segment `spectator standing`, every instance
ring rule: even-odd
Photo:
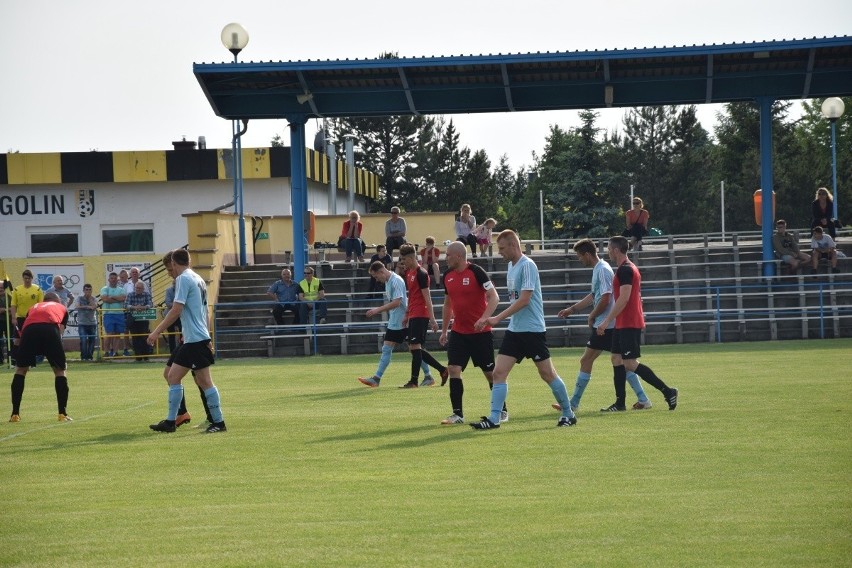
[[[421,259],[421,265],[432,278],[437,287],[441,285],[441,274],[439,266],[439,259],[442,252],[435,245],[435,239],[431,236],[427,236],[425,240],[426,246],[419,251]]]
[[[149,330],[149,321],[144,319],[137,319],[134,315],[146,310],[153,309],[153,302],[151,294],[146,291],[143,281],[136,280],[134,291],[126,295],[125,304],[125,310],[129,315],[129,330],[132,339],[134,354],[138,357],[142,356],[142,360],[147,361],[150,353],[146,340]]]
[[[648,234],[648,224],[650,216],[649,211],[645,209],[642,199],[638,197],[634,197],[632,201],[632,208],[625,213],[626,226],[626,230],[622,235],[630,239],[630,248],[637,251],[642,251],[642,238]]]
[[[360,216],[358,212],[354,210],[349,212],[349,219],[343,223],[341,235],[344,240],[344,247],[346,255],[346,262],[351,262],[354,255],[359,263],[364,261],[362,246],[361,235],[363,229],[363,225],[360,220]]]
[[[181,382],[183,378],[189,371],[193,369],[196,384],[203,390],[213,423],[204,431],[211,434],[227,431],[220,405],[220,394],[212,379],[210,368],[215,362],[208,326],[209,317],[206,282],[190,268],[190,254],[185,250],[179,249],[172,252],[172,273],[175,277],[176,290],[174,304],[168,315],[147,337],[147,344],[153,346],[162,332],[178,318],[182,321],[184,343],[180,345],[171,359],[172,363],[168,372],[167,381],[169,385],[167,418],[149,427],[154,431],[168,433],[175,432],[177,427],[176,423],[184,392]]]
[[[115,357],[123,335],[126,330],[124,311],[124,303],[126,299],[126,291],[119,281],[118,273],[112,272],[108,276],[108,284],[100,290],[100,299],[102,303],[103,313],[102,321],[104,330],[104,340],[103,351],[105,357]]]
[[[314,272],[313,268],[309,266],[305,266],[304,271],[304,279],[299,282],[299,298],[300,302],[299,321],[306,324],[310,322],[309,312],[313,310],[315,319],[320,324],[326,324],[327,308],[327,303],[325,299],[325,293],[323,284],[319,279],[314,277]]]
[[[597,247],[591,239],[582,239],[572,247],[583,266],[593,269],[591,287],[591,292],[573,305],[559,312],[557,316],[566,318],[589,306],[593,307],[587,319],[590,330],[590,335],[584,352],[580,360],[580,370],[578,374],[573,395],[570,400],[572,410],[577,410],[583,393],[591,378],[592,369],[595,361],[603,351],[611,352],[615,322],[611,321],[603,336],[596,333],[597,326],[602,323],[613,307],[612,292],[614,272],[608,263],[598,257]],[[627,380],[638,397],[638,401],[631,407],[635,410],[651,408],[652,404],[647,397],[637,375],[632,371],[627,374]],[[601,411],[626,410],[626,408],[613,405]],[[618,385],[619,374],[613,365],[614,385]]]
[[[821,257],[829,260],[832,272],[838,273],[836,244],[832,237],[824,233],[821,226],[814,227],[811,243],[812,253],[812,275],[817,273],[819,260]]]
[[[371,267],[376,261],[380,261],[388,270],[393,270],[393,259],[387,252],[386,246],[381,244],[376,246],[376,253],[371,257],[370,262]],[[370,299],[375,299],[380,298],[385,290],[385,282],[381,281],[375,277],[371,269],[369,272],[370,279],[368,291]]]
[[[532,359],[540,376],[548,385],[561,409],[562,414],[557,423],[557,427],[570,427],[578,422],[571,408],[566,387],[553,365],[546,342],[546,331],[540,279],[537,267],[531,259],[522,253],[519,236],[511,230],[504,230],[497,237],[498,252],[508,263],[507,286],[510,305],[497,315],[478,319],[473,326],[477,331],[489,326],[494,326],[505,319],[510,318],[509,326],[499,350],[493,374],[490,415],[471,425],[476,430],[499,428],[503,408],[508,392],[507,380],[511,369],[525,358]]]
[[[464,424],[462,373],[471,359],[475,367],[479,367],[489,384],[489,389],[493,389],[494,352],[492,328],[487,325],[479,329],[475,329],[476,322],[491,316],[499,304],[499,297],[489,276],[480,266],[468,262],[464,243],[454,242],[447,246],[446,256],[447,270],[443,279],[445,292],[442,316],[442,331],[438,342],[443,346],[447,346],[449,391],[452,413],[440,423],[445,425]],[[504,402],[500,417],[500,423],[508,422],[509,414]],[[448,332],[452,320],[452,330]]]
[[[596,331],[599,336],[604,336],[611,322],[615,320],[615,331],[613,332],[612,357],[616,375],[615,383],[616,401],[610,408],[604,410],[623,410],[626,405],[626,372],[631,371],[662,393],[671,411],[676,409],[678,401],[678,389],[670,387],[657,376],[650,368],[639,362],[641,333],[645,326],[641,295],[641,278],[639,270],[627,257],[629,243],[623,235],[609,238],[608,255],[617,268],[613,281],[613,296],[615,303],[611,311],[597,327]]]
[[[43,300],[29,307],[25,321],[21,329],[21,336],[16,357],[16,367],[11,386],[12,412],[9,422],[20,422],[20,407],[24,390],[26,375],[30,367],[35,366],[36,356],[43,355],[48,361],[54,373],[59,422],[73,421],[67,414],[66,409],[69,391],[66,374],[67,364],[62,339],[68,320],[68,311],[55,293],[48,293]]]
[[[776,223],[776,233],[773,235],[772,242],[775,254],[795,272],[803,265],[808,263],[811,259],[810,255],[800,251],[798,234],[794,231],[788,232],[786,229],[786,220],[780,219]]]
[[[299,284],[292,279],[292,273],[290,269],[284,268],[281,272],[281,277],[272,284],[267,291],[267,295],[277,301],[272,310],[272,314],[277,325],[285,325],[284,315],[288,312],[292,313],[294,318],[292,323],[297,324],[300,322],[299,315],[299,297],[300,289]]]
[[[406,220],[400,216],[400,211],[399,207],[393,206],[390,211],[391,217],[386,221],[385,228],[387,253],[392,257],[395,249],[398,249],[401,245],[405,243],[405,239],[407,232]]]
[[[97,337],[97,299],[92,294],[92,285],[87,283],[83,287],[83,295],[77,297],[75,302],[76,318],[80,343],[81,361],[92,361]]]
[[[0,299],[0,365],[4,364],[6,356],[11,352],[11,333],[14,328],[11,317],[10,309],[12,285],[10,281],[3,279],[0,283],[0,294],[2,294],[2,299]]]
[[[836,239],[836,230],[834,212],[833,197],[830,191],[824,187],[819,187],[816,193],[815,198],[812,204],[812,217],[811,228],[820,227],[824,233],[829,235],[832,239]]]
[[[70,290],[64,287],[63,277],[60,275],[55,275],[52,280],[53,286],[44,292],[54,292],[60,298],[60,302],[67,308],[73,304],[75,296]]]
[[[148,284],[140,280],[140,271],[138,267],[132,267],[127,271],[123,270],[119,272],[119,279],[121,284],[124,288],[127,295],[131,294],[135,292],[137,282],[142,282],[146,292],[150,292]],[[131,322],[127,321],[126,323],[124,337],[124,356],[130,356],[130,347],[139,343],[131,338]]]
[[[23,283],[12,290],[11,307],[11,321],[16,324],[19,330],[23,328],[24,321],[31,307],[40,302],[44,301],[44,293],[40,288],[32,283],[33,279],[33,274],[28,268],[22,272]]]
[[[472,214],[472,210],[470,204],[463,204],[460,209],[460,213],[457,215],[455,223],[455,232],[457,236],[457,240],[466,244],[470,247],[472,256],[477,257],[476,251],[477,243],[476,236],[471,233],[476,226],[476,219]]]
[[[495,219],[489,217],[484,223],[475,227],[472,233],[475,237],[480,250],[480,255],[484,257],[492,240],[492,232],[497,223]]]
[[[429,326],[435,333],[438,329],[429,288],[429,276],[419,264],[416,257],[416,250],[413,245],[406,243],[400,249],[400,263],[406,271],[404,276],[407,290],[408,306],[406,315],[408,328],[407,340],[412,357],[410,380],[399,388],[417,388],[422,361],[439,371],[443,382],[448,376],[448,369],[440,363],[423,347]],[[434,379],[427,375],[419,386],[434,386]]]

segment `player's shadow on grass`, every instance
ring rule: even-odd
[[[383,430],[355,431],[345,434],[334,436],[328,436],[318,439],[315,444],[372,440],[394,437],[394,441],[359,450],[365,452],[422,447],[434,444],[440,444],[458,442],[466,442],[471,436],[512,435],[512,429],[507,427],[494,432],[479,432],[470,427],[469,423],[459,425],[447,426],[436,423],[424,423],[416,426]],[[540,421],[543,417],[531,415],[511,420],[516,424],[522,424],[527,422]],[[416,438],[407,438],[403,440],[395,440],[400,436],[417,433],[423,435]]]
[[[355,388],[321,393],[305,394],[297,395],[301,398],[304,398],[311,401],[325,401],[343,399],[347,399],[355,397],[369,396],[374,389],[367,387],[353,387]]]
[[[4,454],[10,454],[25,453],[30,454],[36,452],[49,452],[56,451],[65,452],[70,449],[93,446],[117,444],[126,444],[130,442],[147,439],[151,437],[151,433],[142,431],[134,432],[131,431],[127,432],[116,432],[92,438],[87,438],[70,440],[64,439],[49,443],[40,443],[30,446],[13,448],[8,452],[4,450]]]

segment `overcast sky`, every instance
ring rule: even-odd
[[[789,0],[719,0],[703,2],[665,0],[576,2],[571,0],[478,1],[417,0],[297,2],[293,0],[222,1],[218,0],[148,0],[139,3],[116,0],[0,0],[0,54],[0,152],[108,151],[170,149],[172,139],[206,137],[208,148],[230,147],[230,123],[214,115],[191,70],[194,62],[230,62],[231,56],[219,41],[221,29],[229,22],[240,22],[251,36],[241,61],[371,58],[389,50],[403,56],[511,53],[686,45],[852,35],[852,1],[826,0],[813,4]],[[486,150],[493,165],[507,153],[514,168],[531,163],[531,152],[541,152],[550,123],[566,128],[577,125],[576,110],[452,116],[467,147]],[[290,144],[285,120],[251,121],[242,147],[267,146],[277,132]],[[624,109],[601,110],[601,125],[611,130],[620,124]],[[718,106],[701,106],[700,119],[709,130]],[[308,122],[308,141],[312,141],[318,123]]]

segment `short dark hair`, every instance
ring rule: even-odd
[[[189,266],[190,262],[190,256],[189,252],[184,249],[177,249],[172,252],[172,263],[182,266]]]
[[[623,254],[626,254],[629,248],[629,243],[626,237],[618,235],[619,236],[614,236],[609,239],[609,243]]]
[[[386,267],[385,266],[382,262],[377,260],[372,263],[369,268],[369,272],[373,274],[379,273],[383,267],[384,268]]]
[[[578,254],[597,254],[597,247],[593,241],[588,238],[586,238],[579,241],[573,246],[573,250]]]
[[[58,302],[61,300],[60,299],[59,295],[54,292],[46,292],[44,296],[43,301],[48,302]]]
[[[409,243],[403,243],[399,248],[399,252],[400,256],[407,256],[415,254],[416,252],[415,246]]]
[[[22,277],[28,277],[33,278],[33,274],[32,273],[29,269],[25,269],[22,273]]]
[[[164,265],[169,264],[173,263],[172,262],[173,251],[169,250],[171,251],[166,252],[162,258],[162,261]]]

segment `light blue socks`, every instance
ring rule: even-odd
[[[507,383],[494,383],[491,392],[491,412],[489,418],[492,423],[496,425],[500,424],[501,413],[507,397],[508,389]]]
[[[384,372],[390,364],[393,350],[393,347],[389,345],[383,344],[382,348],[382,352],[377,370],[375,374],[376,377],[381,378]]]
[[[223,417],[220,406],[220,396],[218,390],[215,385],[204,391],[205,398],[206,398],[209,411],[214,423],[218,423],[223,421]]]
[[[648,402],[648,398],[644,391],[639,378],[633,371],[627,371],[626,379],[637,396],[638,400],[643,403]]]
[[[562,409],[562,416],[570,418],[574,417],[574,412],[572,411],[566,387],[561,378],[557,376],[549,385],[557,401],[560,405]]]
[[[570,405],[573,407],[579,407],[581,398],[591,378],[591,374],[580,371],[577,376],[574,392],[570,400]]]
[[[168,393],[168,411],[167,420],[175,421],[178,413],[179,407],[184,395],[183,387],[180,383],[176,385],[170,385]]]

